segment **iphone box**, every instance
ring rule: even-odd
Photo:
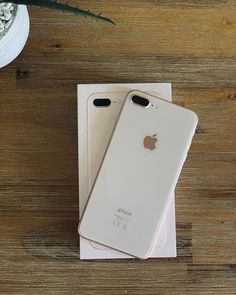
[[[146,92],[160,97],[168,101],[172,101],[171,88],[171,83],[126,83],[124,84],[78,84],[77,89],[78,123],[78,143],[79,177],[79,215],[81,216],[85,207],[89,194],[94,182],[107,147],[120,111],[122,106],[122,103],[129,91],[134,89]],[[176,257],[176,236],[175,213],[175,200],[173,195],[169,203],[158,235],[153,249],[150,258],[165,257]],[[117,251],[80,237],[80,259],[113,259],[132,258],[132,257]],[[107,98],[110,100],[110,105],[105,107],[99,107],[94,105],[94,99]],[[94,220],[94,225],[96,228],[96,220]]]

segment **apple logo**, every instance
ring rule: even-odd
[[[159,140],[156,138],[157,134],[152,135],[154,136],[146,136],[143,141],[143,144],[146,149],[153,150],[156,148],[156,142]]]

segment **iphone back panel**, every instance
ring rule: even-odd
[[[194,134],[197,123],[197,116],[191,111],[140,91],[132,91],[127,96],[101,166],[81,220],[79,231],[83,237],[136,257],[144,259],[148,257],[153,247],[169,201],[172,195]]]
[[[89,191],[91,191],[93,184],[96,179],[96,176],[102,161],[111,136],[122,106],[122,104],[127,94],[124,92],[114,93],[95,93],[91,95],[88,99],[87,110],[87,136],[88,158],[88,175],[87,173]],[[164,247],[167,239],[167,233],[172,234],[170,230],[167,228],[168,220],[164,216],[161,227],[158,234],[157,238],[155,242],[154,248]],[[98,107],[94,105],[94,102],[107,97],[109,98],[111,103],[109,105],[99,106]],[[108,247],[102,245],[91,241],[90,242],[92,246],[97,249],[108,249]],[[174,208],[174,193],[166,211],[174,211],[173,206]],[[160,95],[156,92],[152,92],[148,94],[159,96]]]

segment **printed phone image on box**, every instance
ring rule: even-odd
[[[171,100],[171,91],[170,84],[165,84],[119,84],[97,85],[78,85],[78,119],[79,141],[79,187],[80,215],[81,215],[89,194],[94,182],[115,125],[124,99],[127,93],[133,88],[147,91],[151,94]],[[154,247],[150,257],[176,257],[175,214],[174,195],[170,200],[166,214],[164,218]],[[80,236],[80,259],[119,258],[132,258],[130,256],[85,239]],[[108,105],[100,107],[99,103],[102,99],[108,100]]]

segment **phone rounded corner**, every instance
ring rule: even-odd
[[[149,255],[145,255],[141,257],[138,257],[142,260],[145,260],[149,258]]]
[[[135,256],[138,258],[142,260],[146,260],[146,259],[150,258],[150,256],[153,250],[154,246],[154,245],[155,244],[151,245],[147,251],[143,253],[142,252],[139,256]]]
[[[87,104],[89,104],[91,100],[95,97],[97,97],[98,92],[92,92],[94,93],[90,93],[87,98]]]
[[[145,260],[149,258],[151,253],[151,250],[137,257],[141,260]]]
[[[196,127],[198,123],[198,120],[199,122],[198,116],[194,111],[190,110],[189,110],[193,118],[194,124]]]
[[[126,98],[129,98],[131,96],[136,95],[141,93],[142,92],[136,89],[133,89],[129,91],[128,92],[126,96]]]

